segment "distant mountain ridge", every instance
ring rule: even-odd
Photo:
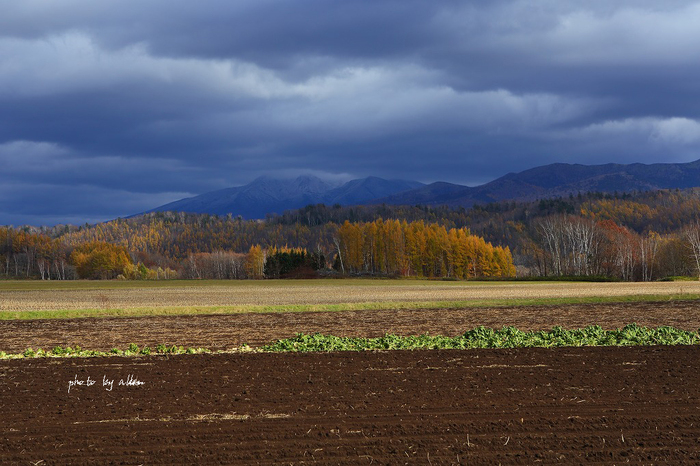
[[[282,180],[265,177],[261,177],[246,185],[209,192],[198,196],[182,199],[153,209],[147,212],[172,211],[179,211],[191,213],[206,213],[220,215],[232,214],[241,216],[247,219],[263,218],[270,213],[282,213],[286,210],[300,208],[310,204],[335,204],[348,205],[361,204],[374,199],[388,196],[423,186],[423,183],[404,180],[387,180],[375,177],[352,180],[340,186],[334,186],[314,176],[302,176],[291,180]]]
[[[469,207],[478,204],[510,200],[525,201],[564,196],[581,192],[621,192],[700,187],[700,160],[691,163],[623,164],[587,165],[558,163],[537,167],[517,173],[511,173],[483,185],[472,187],[438,181],[427,185],[416,181],[390,180],[374,177],[353,180],[339,186],[334,186],[314,176],[301,176],[292,180],[279,180],[266,177],[259,178],[247,185],[215,191],[169,203],[149,211],[176,211],[225,215],[229,213],[249,219],[263,218],[270,213],[281,213],[287,210],[300,208],[309,204],[344,205],[372,204],[448,206]]]
[[[374,200],[372,204],[410,205],[414,204],[459,206],[468,207],[478,204],[510,200],[525,201],[564,196],[581,192],[616,192],[646,191],[664,189],[682,189],[700,186],[700,160],[691,163],[622,164],[588,165],[559,163],[542,166],[516,173],[511,173],[480,186],[470,187],[441,182],[433,183],[416,189]]]

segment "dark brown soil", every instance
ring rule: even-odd
[[[583,348],[299,354],[237,354],[131,358],[0,360],[0,465],[211,464],[427,464],[509,465],[556,464],[700,464],[700,347],[638,347],[630,348]],[[89,378],[98,382],[92,386],[74,386],[68,391],[69,381]],[[145,384],[138,386],[115,385],[129,375]],[[102,387],[104,376],[116,382],[111,392]]]
[[[130,318],[88,318],[84,319],[0,321],[0,351],[11,352],[22,351],[29,347],[46,349],[58,346],[80,346],[84,348],[108,350],[114,347],[125,349],[131,342],[141,346],[163,344],[222,349],[238,346],[244,343],[254,346],[262,345],[276,339],[291,337],[299,332],[310,333],[319,332],[341,336],[380,336],[386,333],[403,335],[427,333],[454,336],[480,325],[498,328],[504,325],[512,325],[524,330],[549,329],[557,325],[567,328],[577,328],[597,323],[607,329],[618,328],[630,323],[655,327],[662,325],[669,325],[688,330],[697,330],[700,326],[700,301],[676,301],[660,303],[640,303],[494,308],[476,308],[452,310],[425,310],[347,311],[341,312],[208,315]]]
[[[700,347],[652,347],[648,348],[586,348],[313,354],[241,354],[164,357],[76,359],[40,359],[0,361],[0,465],[103,464],[491,464],[700,464]],[[455,335],[475,326],[515,325],[523,329],[600,325],[610,329],[634,322],[649,326],[670,325],[690,330],[700,328],[700,303],[671,302],[490,309],[355,312],[21,321],[0,321],[0,350],[76,345],[94,349],[124,348],[130,343],[153,346],[162,343],[225,349],[245,343],[256,345],[302,332],[357,336],[425,333]],[[69,387],[69,381],[86,381],[89,376],[95,385]],[[143,381],[143,385],[119,386],[119,380]],[[110,392],[103,387],[103,376],[115,384]]]

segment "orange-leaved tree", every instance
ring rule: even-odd
[[[75,267],[79,277],[85,279],[112,279],[123,273],[126,266],[133,264],[129,254],[125,247],[103,242],[94,241],[80,245],[74,249],[70,256],[70,261]]]

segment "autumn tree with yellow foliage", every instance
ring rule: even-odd
[[[80,245],[74,249],[70,256],[70,261],[75,267],[79,277],[85,279],[112,279],[123,274],[126,268],[132,265],[130,255],[125,247],[103,242],[92,242]]]
[[[345,272],[403,276],[432,277],[447,277],[465,279],[515,276],[515,269],[509,248],[496,247],[476,236],[470,234],[469,230],[464,228],[457,229],[435,224],[426,224],[421,221],[409,223],[405,221],[379,219],[373,222],[359,223],[344,222],[338,229],[335,243],[337,255]]]

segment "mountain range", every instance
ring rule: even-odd
[[[315,176],[302,176],[291,180],[281,180],[268,177],[261,177],[246,185],[209,192],[201,195],[176,201],[153,209],[148,212],[167,211],[179,211],[193,213],[205,213],[221,215],[232,214],[241,216],[247,219],[263,218],[270,213],[281,213],[286,210],[300,208],[309,204],[348,205],[363,204],[375,199],[382,198],[424,186],[424,184],[416,181],[394,180],[387,180],[375,177],[352,180],[339,186],[328,183]]]
[[[538,167],[517,173],[511,173],[480,186],[470,187],[441,182],[433,183],[410,191],[389,196],[370,202],[398,205],[441,205],[470,207],[474,205],[509,200],[527,201],[564,196],[581,192],[625,192],[696,187],[700,186],[700,160],[691,163],[621,164],[587,165],[558,163]]]
[[[281,213],[286,210],[304,207],[309,204],[346,205],[371,204],[414,205],[441,205],[470,207],[477,204],[510,200],[522,201],[556,197],[583,192],[625,192],[696,187],[700,186],[700,160],[691,163],[622,164],[587,165],[558,163],[534,168],[518,173],[511,173],[483,185],[472,187],[438,181],[427,185],[416,181],[390,180],[374,177],[353,180],[339,186],[328,183],[314,176],[302,176],[292,180],[279,180],[266,177],[258,178],[248,185],[209,192],[201,195],[176,201],[156,208],[150,211],[177,211],[223,215],[230,213],[250,219],[263,218],[270,213]]]

